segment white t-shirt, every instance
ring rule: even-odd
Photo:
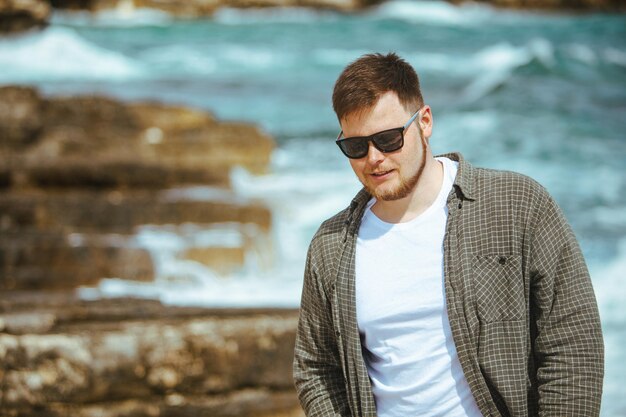
[[[427,210],[411,221],[394,224],[383,222],[370,210],[376,200],[372,199],[368,204],[358,233],[356,253],[356,311],[364,358],[369,374],[379,417],[436,416],[456,417],[481,416],[461,368],[452,336],[446,309],[443,273],[443,243],[448,212],[446,204],[459,164],[447,158],[436,158],[443,163],[444,176],[441,189],[435,201]]]

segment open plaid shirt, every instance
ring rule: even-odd
[[[559,208],[543,187],[531,179],[519,174],[473,167],[458,154],[442,155],[459,162],[459,170],[447,202],[449,212],[444,243],[444,274],[446,302],[451,329],[461,365],[477,404],[484,416],[573,416],[590,417],[599,415],[603,375],[603,343],[598,311],[588,271],[574,235]],[[355,252],[358,229],[369,195],[362,189],[349,207],[323,223],[314,237],[308,251],[294,359],[294,378],[300,401],[308,416],[376,416],[376,408],[366,367],[363,359],[356,317],[355,294]]]

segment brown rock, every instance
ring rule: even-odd
[[[0,186],[21,185],[76,187],[83,186],[102,188],[129,187],[167,187],[177,184],[227,184],[230,167],[235,164],[249,165],[250,169],[257,171],[265,169],[273,144],[271,139],[248,126],[240,127],[249,140],[235,149],[224,146],[214,138],[225,130],[208,113],[195,110],[149,103],[127,106],[113,100],[101,97],[87,97],[41,100],[34,89],[9,87],[0,89],[0,103],[6,103],[4,108],[0,104],[0,133],[5,139],[0,145]],[[225,134],[233,129],[228,124]]]
[[[47,25],[47,22],[50,16],[51,10],[50,4],[44,0],[0,0],[0,34],[24,31],[33,28],[41,28]]]
[[[111,9],[119,6],[119,0],[51,0],[50,2],[54,8],[60,9],[73,10],[80,10],[97,11],[105,9]]]
[[[241,268],[245,260],[246,247],[196,247],[185,251],[182,255],[183,258],[195,261],[211,268],[220,274],[227,275]]]
[[[39,187],[57,187],[70,188],[87,187],[95,189],[134,188],[168,188],[180,184],[208,184],[225,186],[229,185],[229,173],[227,168],[221,171],[205,169],[199,166],[195,168],[183,166],[176,168],[168,167],[162,163],[138,161],[122,155],[117,158],[101,157],[93,161],[78,157],[71,157],[63,158],[61,163],[55,161],[32,164],[24,171],[30,184]]]
[[[36,140],[43,127],[42,112],[42,107],[39,95],[32,88],[11,86],[0,87],[0,152],[6,152],[12,149],[22,149]]]
[[[88,129],[87,142],[98,144],[104,131],[131,132],[139,128],[139,124],[125,104],[116,100],[107,97],[89,95],[85,96],[48,98],[44,100],[44,125],[48,128],[73,126]],[[126,141],[125,137],[112,137],[108,138],[121,143]],[[108,143],[103,143],[99,145],[106,147]]]
[[[9,87],[0,89],[0,131],[6,139],[0,146],[0,187],[7,190],[0,195],[0,230],[6,233],[0,240],[0,289],[73,288],[82,285],[95,285],[102,277],[117,277],[134,280],[153,280],[154,270],[149,255],[145,250],[124,244],[120,246],[106,244],[106,236],[115,233],[131,235],[142,225],[175,225],[185,223],[211,224],[221,222],[254,223],[267,233],[271,220],[269,210],[258,204],[238,201],[233,194],[224,189],[218,201],[195,201],[183,198],[172,198],[170,193],[157,191],[183,184],[207,184],[227,186],[230,168],[240,164],[257,173],[266,169],[274,144],[272,139],[250,124],[218,123],[211,114],[200,110],[154,103],[125,104],[105,97],[90,96],[52,99],[42,99],[34,89]],[[243,260],[244,253],[222,248],[200,254],[199,249],[191,252],[192,257],[225,273],[236,269],[235,263]],[[71,239],[79,233],[82,243],[74,244]]]
[[[200,230],[213,223],[252,223],[255,227],[244,227],[231,233],[242,233],[242,244],[234,248],[231,243],[220,247],[193,246],[181,257],[198,261],[223,274],[235,271],[241,267],[248,251],[254,251],[261,261],[269,261],[271,246],[262,243],[271,223],[271,213],[263,205],[235,201],[189,201],[169,198],[158,192],[114,192],[106,194],[88,191],[52,192],[9,192],[0,194],[0,289],[10,290],[23,289],[63,289],[96,284],[104,277],[115,277],[132,280],[151,281],[156,277],[152,258],[146,249],[137,247],[132,235],[143,225],[176,225],[184,223],[197,223]]]
[[[161,321],[167,324],[173,320],[185,320],[210,317],[214,319],[262,317],[270,316],[293,317],[297,316],[297,310],[287,310],[280,308],[240,308],[234,309],[222,308],[191,307],[163,305],[157,300],[130,298],[108,298],[92,300],[81,300],[76,292],[68,290],[52,291],[0,291],[0,314],[6,314],[37,311],[53,312],[56,317],[54,329],[55,333],[75,333],[87,325],[90,328],[96,327],[94,323],[104,323],[103,326],[110,327],[105,323],[119,323],[127,321]]]
[[[233,201],[198,201],[170,199],[157,192],[139,191],[127,192],[117,191],[106,193],[90,191],[68,191],[66,192],[45,193],[39,192],[19,193],[9,192],[0,194],[0,222],[6,231],[28,230],[31,234],[36,231],[58,230],[70,233],[84,233],[88,232],[133,234],[137,226],[149,224],[157,225],[190,223],[209,224],[228,222],[250,223],[258,225],[264,231],[268,231],[271,223],[271,213],[266,207],[255,203]]]
[[[11,170],[7,167],[0,167],[0,189],[7,188],[9,188],[12,184],[12,175]]]
[[[157,102],[144,102],[142,103],[132,103],[128,105],[130,111],[141,127],[144,129],[155,127],[167,133],[181,132],[198,129],[205,129],[213,126],[218,123],[210,113],[196,109],[185,107],[169,105],[165,105]]]
[[[103,277],[117,277],[139,281],[150,281],[154,279],[154,265],[150,254],[145,249],[136,247],[127,239],[120,237],[114,239],[89,235],[69,235],[53,232],[39,233],[7,232],[0,235],[0,289],[5,290],[28,289],[42,289],[53,290],[78,287],[84,285],[96,285]]]
[[[3,364],[0,374],[0,415],[41,416],[109,416],[113,417],[142,416],[299,416],[303,415],[291,384],[291,363],[297,317],[297,310],[261,309],[207,309],[195,307],[170,307],[151,300],[116,299],[89,301],[79,301],[73,293],[14,292],[10,300],[0,291],[0,311],[5,311],[0,317],[42,315],[52,327],[48,329],[51,334],[19,335],[0,333],[0,360]]]
[[[207,310],[202,308],[164,307],[157,301],[132,299],[76,300],[75,287],[96,284],[103,276],[146,281],[154,279],[155,270],[150,253],[139,245],[135,235],[141,226],[149,225],[176,232],[193,244],[181,255],[228,274],[242,264],[249,250],[257,252],[270,227],[271,211],[257,203],[240,199],[226,188],[179,188],[189,184],[227,184],[229,169],[238,164],[258,173],[266,170],[274,143],[270,137],[251,125],[218,122],[208,112],[153,103],[124,104],[104,97],[41,99],[33,89],[0,89],[0,96],[21,106],[0,108],[0,129],[8,139],[0,145],[0,249],[0,411],[0,415],[15,416],[222,416],[301,416],[290,378],[296,312]],[[194,240],[194,233],[217,223],[233,223],[242,240],[229,239],[229,235]],[[201,201],[187,194],[199,191]]]
[[[0,331],[12,334],[43,333],[49,332],[54,326],[56,321],[56,317],[54,314],[46,312],[22,312],[18,313],[12,313],[0,315]]]
[[[535,9],[558,10],[594,10],[617,11],[622,11],[626,10],[626,3],[622,0],[477,0],[480,2],[487,3],[497,7],[520,9]],[[453,3],[462,3],[464,0],[452,0]]]
[[[60,401],[84,397],[89,390],[90,364],[93,359],[89,350],[88,339],[82,336],[70,335],[28,335],[18,336],[0,335],[0,342],[3,346],[4,354],[4,362],[8,370],[5,374],[5,380],[2,388],[5,407],[36,406],[43,404],[49,401]]]
[[[182,0],[134,0],[135,7],[152,8],[166,12],[176,16],[189,17],[210,16],[219,7],[223,5],[223,0],[203,0],[191,2]]]
[[[161,322],[144,322],[110,323],[105,326],[97,326],[87,323],[75,325],[74,334],[26,335],[0,335],[0,358],[5,366],[4,382],[0,387],[4,401],[0,408],[0,412],[18,408],[38,407],[45,410],[53,403],[71,403],[75,405],[113,401],[135,400],[148,402],[153,397],[160,398],[161,409],[178,410],[183,414],[210,410],[219,403],[236,411],[232,415],[250,415],[255,407],[260,413],[293,411],[297,406],[292,386],[291,365],[297,316],[288,314],[217,319],[213,318],[192,319],[175,323]],[[265,406],[244,400],[238,390],[246,387],[265,387],[289,393],[290,400],[283,398]],[[231,393],[227,402],[219,399],[222,393]]]
[[[141,124],[143,130],[141,136],[142,154],[160,161],[171,167],[189,167],[210,169],[214,172],[227,172],[233,165],[241,165],[256,173],[266,172],[274,145],[273,139],[253,125],[242,123],[219,123],[208,113],[194,109],[178,107],[168,107],[155,103],[138,103],[130,105],[130,109]]]
[[[276,417],[304,417],[304,413],[300,407],[295,393],[291,390],[272,391],[260,388],[248,388],[227,394],[206,396],[186,396],[178,394],[170,394],[164,397],[156,397],[149,400],[129,400],[92,404],[51,404],[44,410],[38,411],[37,417],[130,417]]]
[[[93,11],[116,8],[123,4],[138,8],[151,8],[163,11],[179,17],[199,17],[212,15],[219,7],[249,8],[254,7],[311,7],[344,11],[352,11],[374,3],[380,3],[380,0],[262,0],[198,0],[194,1],[174,0],[134,0],[130,1],[118,0],[52,0],[53,7],[65,9],[83,9]]]
[[[162,415],[170,417],[191,417],[204,416],[225,417],[229,416],[252,417],[305,417],[294,391],[287,390],[246,389],[235,391],[226,395],[183,397],[176,399],[181,404],[174,404],[167,402]]]
[[[223,7],[244,8],[259,7],[308,7],[322,9],[328,9],[349,12],[355,11],[380,4],[384,0],[196,0],[192,1],[178,0],[52,0],[53,7],[65,9],[75,9],[95,11],[120,7],[149,8],[160,10],[179,17],[203,17],[211,15],[218,9]],[[622,11],[626,10],[626,3],[622,0],[477,0],[500,7],[527,9],[574,10],[593,10]],[[466,0],[449,0],[453,3],[460,3]]]
[[[128,105],[105,97],[92,96],[48,99],[42,100],[34,89],[9,87],[0,90],[0,112],[0,134],[7,138],[0,146],[0,186],[29,187],[162,188],[182,184],[228,185],[230,169],[237,164],[257,173],[267,170],[274,144],[273,140],[253,125],[238,123],[219,123],[208,112],[176,106],[168,106],[156,103],[136,103]]]

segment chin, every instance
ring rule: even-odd
[[[369,193],[378,200],[387,201],[394,201],[405,197],[409,194],[403,191],[401,187],[397,187],[389,188],[391,187],[386,187],[382,189],[380,187],[376,189],[368,188]]]
[[[421,172],[417,172],[419,173],[408,180],[399,181],[399,184],[396,180],[393,184],[381,184],[375,188],[366,185],[365,187],[370,194],[378,200],[387,201],[394,201],[402,199],[408,196],[412,193],[418,182],[421,174]]]
[[[390,193],[380,194],[375,196],[377,200],[386,201],[394,201],[399,200],[406,197],[408,195],[404,194],[400,194],[396,192],[392,192]]]

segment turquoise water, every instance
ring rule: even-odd
[[[260,273],[251,266],[246,273],[202,292],[192,287],[168,293],[168,302],[192,301],[198,303],[236,305],[246,304],[297,305],[305,250],[312,233],[322,220],[347,204],[359,187],[349,167],[332,142],[339,128],[330,106],[331,88],[342,67],[366,51],[396,51],[412,63],[420,74],[425,99],[434,111],[435,128],[431,143],[436,152],[460,151],[472,162],[486,167],[512,169],[532,176],[546,186],[562,206],[576,233],[588,261],[601,309],[607,347],[607,375],[602,416],[626,416],[626,400],[619,382],[626,369],[626,292],[623,280],[626,258],[626,15],[582,15],[548,14],[503,11],[475,5],[456,7],[436,2],[392,2],[366,12],[351,15],[307,10],[222,10],[209,20],[177,21],[159,13],[144,11],[107,13],[96,16],[57,14],[48,30],[0,41],[0,83],[23,83],[36,85],[49,95],[99,92],[128,100],[155,99],[207,108],[221,118],[256,122],[277,138],[278,144],[270,174],[256,178],[238,169],[232,175],[235,191],[244,197],[264,199],[274,210],[275,229],[272,242],[276,252],[273,267]],[[105,295],[139,293],[147,290],[113,279],[99,289]],[[176,237],[165,231],[148,231],[141,238],[162,249]],[[152,287],[146,296],[160,296],[160,289]],[[220,299],[210,294],[219,288]]]

